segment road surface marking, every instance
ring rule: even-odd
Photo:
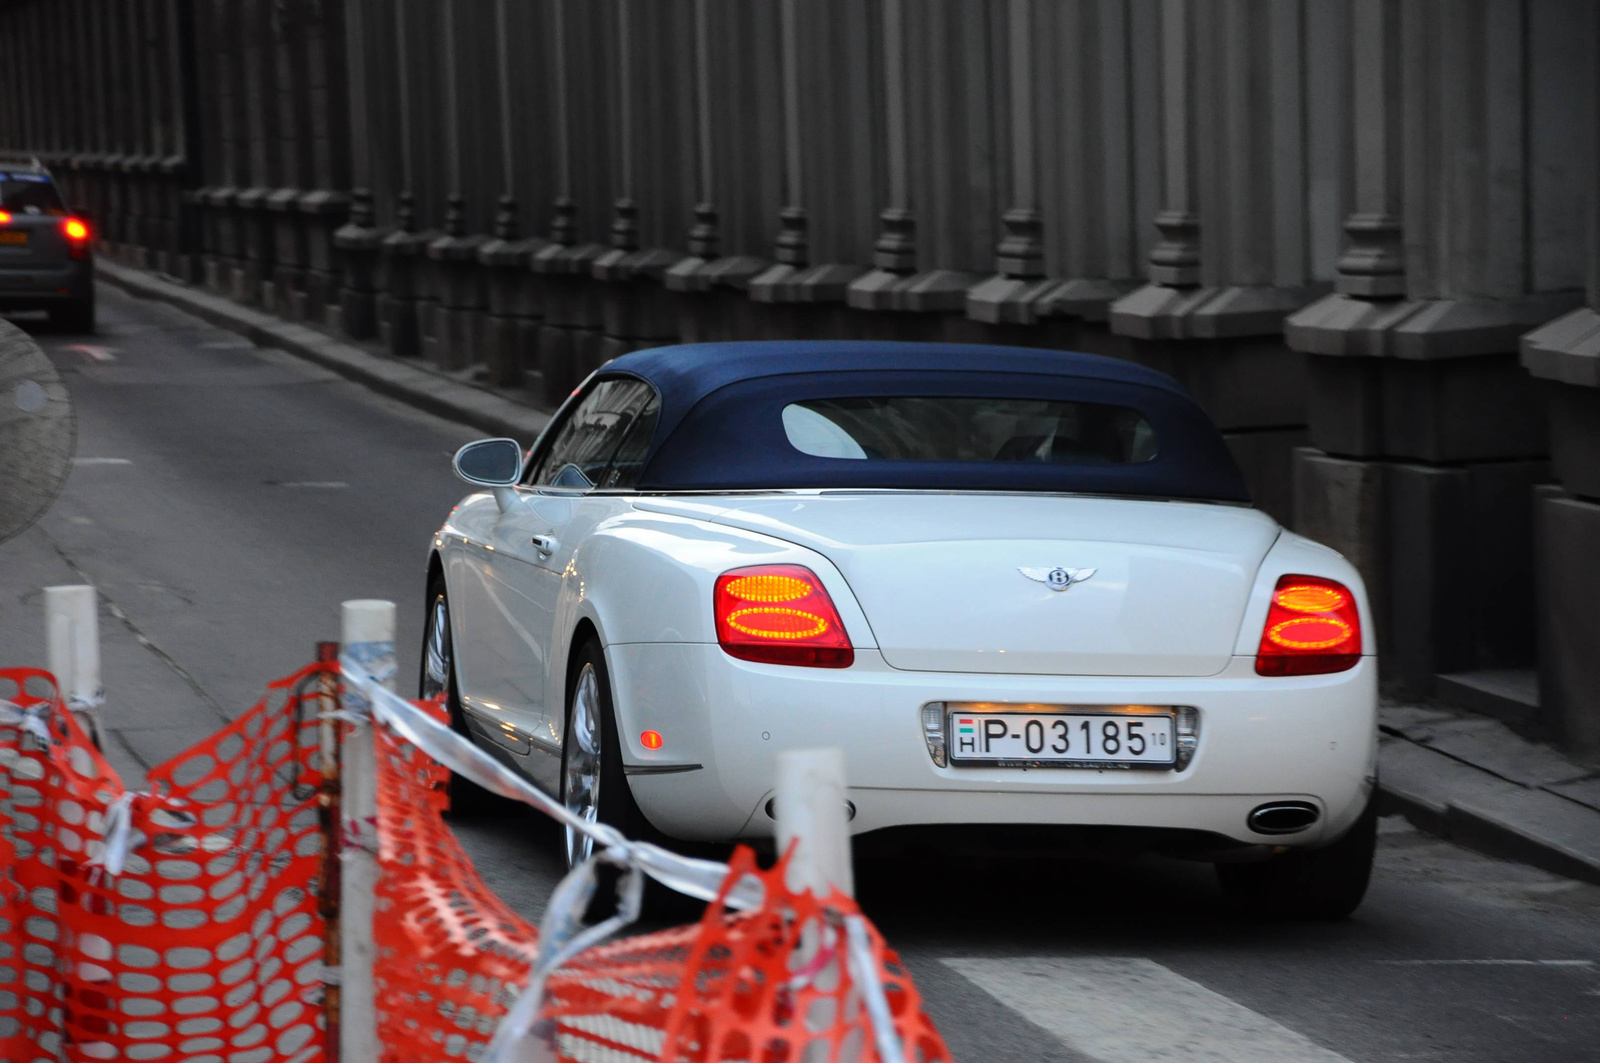
[[[1406,960],[1381,960],[1377,962],[1383,965],[1404,966],[1539,966],[1562,967],[1591,967],[1596,961],[1588,959],[1514,959],[1484,958],[1482,959],[1428,959]]]
[[[116,360],[115,349],[103,346],[84,344],[73,344],[68,348],[77,352],[88,361],[109,362]]]
[[[955,958],[941,961],[1025,1018],[1058,1038],[1070,1049],[1100,1063],[1155,1063],[1161,1061],[1192,1063],[1350,1063],[1344,1057],[1275,1022],[1148,959],[1105,957],[1061,958],[1036,957],[1011,959]]]
[[[74,465],[132,465],[132,459],[108,457],[76,457],[71,460]]]

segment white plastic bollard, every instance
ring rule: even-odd
[[[98,706],[103,696],[98,628],[97,597],[95,587],[87,585],[67,585],[44,588],[44,600],[46,619],[48,668],[55,676],[63,699],[74,709],[85,710]]]
[[[782,752],[776,758],[777,775],[775,801],[777,845],[781,855],[796,838],[799,842],[787,870],[786,883],[795,892],[809,890],[820,895],[835,887],[850,897],[854,892],[850,834],[848,826],[848,796],[843,752],[838,747]]]
[[[377,879],[375,763],[371,726],[352,726],[341,744],[342,810],[345,842],[341,855],[340,934],[341,953],[340,1059],[350,1061],[376,1060],[381,1053],[376,1028],[373,925],[375,888]],[[355,600],[341,603],[341,653],[359,663],[388,689],[394,690],[395,654],[395,604],[379,600]],[[345,708],[366,709],[364,700],[347,689]]]

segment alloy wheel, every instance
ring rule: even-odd
[[[566,808],[575,816],[589,823],[597,822],[600,799],[602,748],[598,679],[593,665],[585,663],[575,683],[571,719],[565,744],[563,796]],[[577,866],[589,858],[593,851],[593,838],[569,826],[565,828],[566,856],[569,868]]]
[[[427,636],[424,649],[424,666],[420,693],[423,698],[432,698],[448,692],[452,662],[452,654],[447,602],[443,594],[437,594],[429,612]]]

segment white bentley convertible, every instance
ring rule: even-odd
[[[616,358],[582,385],[527,454],[512,440],[473,442],[456,455],[457,473],[482,489],[455,507],[431,545],[422,694],[448,693],[454,726],[581,813],[631,832],[720,841],[772,835],[774,754],[786,748],[840,746],[846,754],[852,830],[1001,843],[1020,835],[1063,847],[1110,844],[1214,860],[1225,891],[1261,910],[1332,918],[1360,902],[1373,860],[1377,668],[1364,589],[1352,565],[1254,508],[1218,430],[1170,377],[1116,359],[1028,349],[858,342],[774,342],[666,347]],[[571,837],[567,859],[582,859],[587,841]]]

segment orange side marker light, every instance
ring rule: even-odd
[[[640,743],[645,749],[652,750],[657,750],[663,747],[664,741],[663,736],[658,732],[654,730],[645,730],[640,735]]]

